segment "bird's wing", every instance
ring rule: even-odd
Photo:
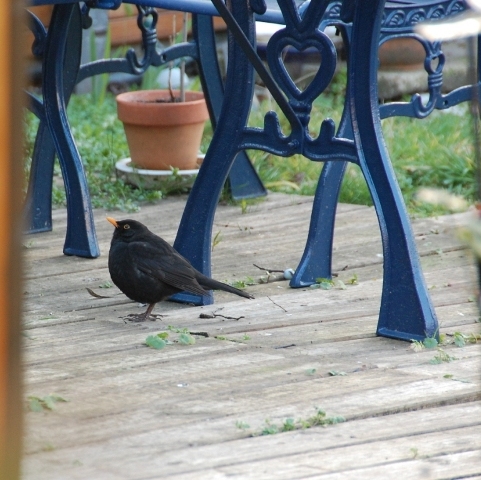
[[[200,295],[206,295],[207,291],[201,287],[196,278],[196,272],[193,266],[177,252],[166,242],[153,244],[149,242],[139,241],[129,243],[129,251],[134,259],[139,270],[146,274],[181,290]]]

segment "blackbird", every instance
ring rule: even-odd
[[[166,299],[176,293],[184,291],[199,295],[204,295],[211,289],[223,290],[247,298],[255,298],[243,291],[210,278],[204,275],[193,267],[188,260],[182,256],[164,240],[150,231],[146,226],[137,221],[129,219],[118,221],[110,217],[106,218],[115,228],[110,249],[108,263],[109,271],[113,282],[126,296],[137,302],[149,304],[145,313],[132,316],[132,321],[145,321],[150,315],[156,303]]]

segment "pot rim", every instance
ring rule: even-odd
[[[128,92],[120,94],[116,97],[118,118],[125,124],[136,125],[142,125],[163,126],[202,123],[207,120],[209,116],[203,92],[198,92],[186,91],[186,102],[156,102],[155,99],[171,97],[169,90],[139,90],[141,91]],[[178,94],[179,90],[174,90],[174,95]]]
[[[116,96],[117,102],[126,103],[155,104],[168,105],[186,103],[199,102],[206,101],[203,92],[191,91],[186,91],[186,102],[155,102],[154,99],[161,99],[170,98],[170,91],[166,89],[159,89],[157,90],[142,90],[126,92],[120,94]],[[172,90],[175,97],[180,97],[180,90]],[[188,100],[187,97],[191,97]]]

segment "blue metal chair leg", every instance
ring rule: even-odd
[[[290,287],[299,288],[314,284],[317,278],[332,278],[332,251],[334,232],[336,210],[343,178],[348,163],[340,160],[325,162],[315,193],[308,236],[302,258],[290,282]],[[352,139],[352,130],[348,102],[346,102],[339,128],[339,137]]]
[[[216,53],[216,45],[211,16],[195,15],[193,21],[193,31],[197,42],[199,71],[203,90],[206,95],[206,99],[213,128],[216,129],[224,97],[224,87],[218,65]],[[248,157],[245,151],[241,151],[237,156],[228,175],[228,184],[231,196],[235,200],[265,196],[267,192]]]
[[[419,340],[438,334],[438,326],[436,317],[422,273],[410,223],[401,193],[384,144],[382,134],[377,93],[377,66],[377,52],[384,0],[373,0],[369,2],[356,2],[352,35],[352,52],[350,56],[349,91],[354,136],[361,167],[371,192],[379,220],[383,244],[384,262],[384,280],[377,334],[383,336],[406,340],[415,339]]]
[[[225,89],[225,96],[212,141],[187,202],[181,221],[174,246],[180,253],[190,260],[195,267],[207,275],[211,275],[211,238],[212,226],[217,203],[225,181],[237,154],[243,137],[243,129],[247,122],[254,87],[253,70],[237,43],[229,41],[229,58],[227,78]],[[253,41],[253,31],[249,29],[251,14],[233,1],[233,9],[239,9],[240,13],[236,18],[243,30],[248,33],[249,39]],[[202,297],[183,293],[173,297],[174,300],[206,305],[213,302],[212,294]]]
[[[33,152],[28,188],[24,210],[24,214],[28,228],[26,233],[36,233],[52,230],[52,191],[54,162],[56,152],[54,143],[46,121],[44,105],[38,100],[31,97],[31,110],[39,117],[40,121]],[[65,105],[68,103],[77,80],[78,61],[76,55],[66,55],[65,59],[63,84]],[[79,47],[74,35],[70,41],[70,34],[67,38],[66,51],[70,52]]]
[[[65,96],[58,92],[65,92],[65,77],[70,78],[78,73],[80,62],[81,36],[81,17],[79,4],[61,4],[54,7],[46,44],[43,67],[44,76],[43,93],[44,106],[46,118],[60,162],[67,195],[67,211],[68,217],[66,238],[63,250],[65,254],[91,258],[99,256],[100,252],[96,238],[92,211],[86,178],[80,156],[71,133],[66,112]],[[69,38],[69,50],[67,55],[66,47],[66,38]],[[69,71],[63,71],[67,66]],[[75,65],[71,57],[75,58]]]
[[[24,207],[24,214],[26,221],[27,228],[26,233],[38,233],[52,230],[52,189],[53,173],[55,154],[55,147],[49,130],[44,119],[41,119],[37,134],[33,153],[27,194]]]
[[[317,278],[332,278],[332,250],[336,210],[341,186],[347,162],[339,161],[331,161],[324,165],[315,193],[308,236],[302,258],[290,282],[290,287],[299,288],[314,284]]]
[[[314,284],[317,278],[332,278],[332,252],[336,211],[343,179],[347,166],[347,162],[333,158],[333,160],[325,163],[315,192],[308,236],[305,248],[299,264],[290,282],[291,288],[299,288]],[[346,95],[343,112],[338,131],[337,136],[341,138],[353,139],[352,124],[349,108],[349,101]],[[341,31],[346,51],[350,51],[350,28],[342,27]]]

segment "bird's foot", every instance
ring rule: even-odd
[[[143,314],[130,314],[125,317],[123,317],[125,321],[133,322],[137,323],[147,321],[145,320],[155,321],[162,318],[163,316],[164,315],[155,314],[145,315],[145,313]]]

